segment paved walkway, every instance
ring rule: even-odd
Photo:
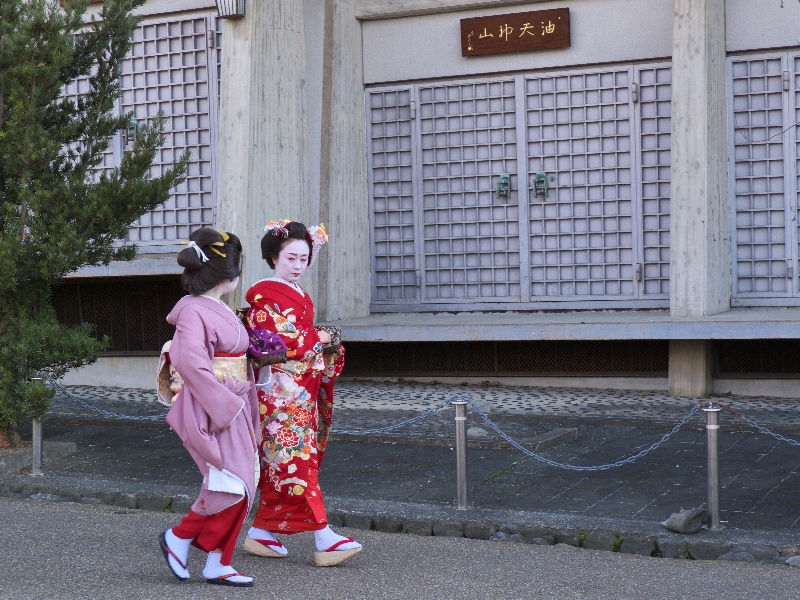
[[[468,491],[471,513],[461,515],[453,508],[456,488],[452,408],[445,408],[408,427],[378,436],[333,435],[320,477],[332,512],[359,507],[371,515],[401,511],[405,517],[421,514],[456,520],[470,518],[499,524],[531,518],[544,525],[589,529],[598,522],[613,530],[667,533],[657,524],[673,512],[702,505],[706,496],[706,440],[702,410],[662,446],[626,466],[600,471],[572,471],[550,466],[509,447],[472,413],[469,418],[473,444],[468,453],[469,481]],[[422,385],[345,381],[339,385],[333,429],[359,430],[390,425],[440,405],[457,394],[468,393],[491,419],[519,442],[529,445],[552,429],[575,428],[578,438],[542,451],[541,455],[558,462],[587,466],[614,462],[650,447],[700,403],[696,400],[653,393],[477,386]],[[186,509],[200,483],[195,468],[175,435],[160,421],[127,421],[97,413],[63,396],[54,400],[45,427],[45,439],[77,441],[78,452],[46,463],[46,476],[38,479],[24,473],[0,477],[0,489],[13,495],[31,495],[45,482],[60,494],[125,505],[138,495],[140,508],[158,508],[158,498],[174,498],[173,510]],[[800,447],[751,429],[730,413],[722,412],[720,442],[722,519],[728,533],[769,534],[776,544],[800,543]],[[725,397],[714,399],[791,438],[800,440],[800,414],[796,400]],[[88,404],[115,413],[142,416],[164,415],[165,410],[150,391],[73,387],[67,391]]]

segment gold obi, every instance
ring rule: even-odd
[[[180,375],[169,360],[168,353],[171,342],[167,342],[162,349],[161,357],[159,361],[157,381],[157,396],[160,403],[171,406],[184,383]],[[216,353],[212,361],[212,366],[215,377],[220,383],[230,379],[235,379],[241,381],[248,381],[248,360],[246,354]]]
[[[248,360],[246,354],[242,354],[238,356],[227,354],[223,356],[219,356],[215,354],[212,363],[214,374],[216,378],[219,382],[223,382],[229,379],[235,379],[241,381],[248,381]]]

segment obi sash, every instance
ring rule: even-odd
[[[183,379],[171,363],[169,356],[170,340],[162,347],[157,374],[157,392],[158,402],[170,407],[183,386]],[[245,352],[235,353],[215,352],[212,361],[212,368],[217,381],[223,382],[229,379],[236,379],[240,381],[248,381],[248,360]]]

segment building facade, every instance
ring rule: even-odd
[[[64,288],[62,311],[73,310],[75,299],[107,295],[106,313],[132,315],[130,292],[121,300],[114,290],[157,288],[171,301],[177,294],[175,253],[192,228],[209,224],[235,231],[245,242],[244,285],[267,275],[257,246],[266,220],[285,217],[327,225],[332,238],[310,278],[320,320],[340,324],[352,349],[352,374],[654,388],[700,397],[714,390],[795,395],[793,378],[800,372],[800,241],[798,206],[800,85],[799,4],[740,0],[574,0],[570,1],[388,0],[283,0],[278,3],[250,2],[245,19],[219,19],[213,2],[150,0],[123,75],[120,109],[146,121],[163,110],[170,132],[160,160],[166,166],[186,148],[192,153],[188,178],[166,204],[132,224],[129,238],[141,248],[136,262],[80,271]],[[476,36],[551,36],[558,24],[538,18],[554,8],[569,10],[568,47],[464,56],[460,20],[498,18]],[[166,335],[153,321],[146,342],[129,345],[72,378],[139,387],[149,386],[154,339]],[[128,141],[121,135],[107,161],[113,166]]]

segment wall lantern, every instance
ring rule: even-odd
[[[217,11],[220,18],[241,18],[246,16],[247,0],[216,0]]]

